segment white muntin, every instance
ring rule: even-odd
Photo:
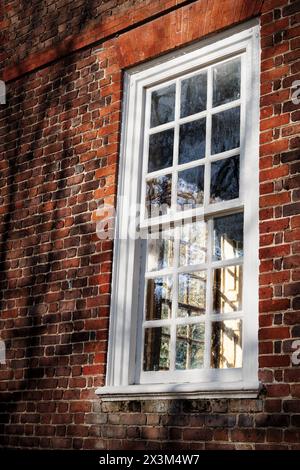
[[[2,80],[0,80],[0,105],[5,105],[6,103],[6,83]]]
[[[0,340],[0,364],[6,364],[6,351],[5,342],[2,340]]]

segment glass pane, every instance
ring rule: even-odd
[[[170,129],[165,131],[150,135],[149,146],[149,151],[148,172],[158,171],[158,170],[172,166],[173,156],[174,129]]]
[[[174,250],[174,234],[172,230],[169,231],[164,231],[156,233],[150,235],[147,244],[147,270],[150,271],[159,270],[173,266]]]
[[[183,325],[177,326],[176,331],[176,368],[181,370],[190,369],[202,368],[204,361],[204,331],[205,329],[204,324],[193,324],[189,325]]]
[[[161,215],[167,214],[169,209],[171,205],[171,186],[172,182],[171,175],[164,175],[147,181],[146,190],[146,209],[148,217],[155,217]]]
[[[240,98],[241,68],[241,63],[239,58],[235,60],[216,66],[213,70],[213,105],[214,107]]]
[[[216,154],[233,149],[239,147],[240,143],[240,107],[237,107],[215,114],[212,117],[212,154]]]
[[[213,309],[214,313],[228,313],[238,311],[242,309],[242,297],[243,275],[243,270],[242,266],[230,266],[214,270],[213,283]]]
[[[178,173],[177,194],[177,203],[181,210],[194,208],[198,205],[203,205],[204,185],[204,166],[200,166],[195,168],[185,170]]]
[[[211,174],[210,201],[211,203],[234,199],[239,197],[239,156],[236,156],[217,161],[211,164]]]
[[[179,156],[179,163],[181,164],[196,160],[204,157],[205,155],[206,124],[206,118],[195,121],[186,123],[180,126]]]
[[[243,213],[235,214],[223,217],[214,218],[214,229],[213,233],[214,243],[213,260],[225,260],[244,256],[243,255]]]
[[[159,327],[155,328],[145,328],[144,352],[143,371],[152,371],[169,370],[169,361],[170,339],[170,329],[167,327]]]
[[[181,227],[180,248],[180,266],[188,265],[192,265],[205,263],[206,259],[207,246],[207,230],[206,223],[202,221],[198,222],[192,223],[186,223]]]
[[[151,120],[150,127],[154,127],[174,120],[175,100],[175,84],[166,87],[159,90],[153,91],[151,97]]]
[[[205,314],[206,296],[206,274],[205,270],[200,272],[196,272],[179,274],[178,283],[178,306],[177,317],[188,317],[197,316]]]
[[[211,358],[211,367],[216,368],[237,368],[242,367],[242,320],[238,319],[233,320],[229,320],[222,322],[212,322]]]
[[[147,279],[146,298],[146,320],[152,320],[167,319],[171,317],[172,301],[172,277],[163,277],[151,279]]]
[[[200,74],[181,81],[181,111],[180,116],[185,117],[205,110],[207,101],[207,73],[205,72]]]

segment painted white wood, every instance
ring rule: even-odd
[[[256,22],[250,22],[243,31],[241,26],[163,58],[131,70],[125,74],[122,136],[116,225],[115,234],[113,277],[106,386],[98,389],[96,393],[106,398],[119,399],[128,396],[149,397],[200,396],[217,394],[229,396],[249,396],[257,394],[258,384],[257,374],[258,288],[258,152],[259,118],[259,28]],[[205,265],[200,265],[191,269],[208,268],[207,295],[207,314],[203,317],[197,317],[187,320],[175,319],[176,312],[172,310],[172,319],[160,323],[172,325],[171,342],[174,348],[176,324],[204,321],[206,325],[205,369],[200,370],[174,371],[175,355],[171,357],[172,372],[142,372],[143,338],[143,320],[144,300],[139,298],[139,292],[144,290],[145,251],[142,247],[145,243],[126,236],[129,225],[129,208],[145,198],[145,180],[163,174],[172,174],[176,180],[178,170],[195,167],[200,163],[205,165],[205,178],[209,181],[210,162],[237,154],[241,155],[240,199],[210,205],[207,184],[203,208],[182,212],[173,210],[165,216],[147,220],[142,205],[141,218],[131,216],[131,225],[141,223],[143,230],[155,225],[177,223],[195,216],[209,219],[209,243],[212,243],[212,216],[244,211],[244,258],[219,262],[209,259]],[[164,87],[173,81],[178,89],[181,79],[199,73],[200,68],[206,67],[208,71],[208,80],[211,84],[211,65],[240,55],[242,62],[242,82],[241,99],[212,109],[211,85],[209,86],[208,107],[206,111],[187,118],[180,118],[179,97],[176,93],[175,121],[150,130],[151,90]],[[243,317],[243,369],[210,369],[210,332],[211,320],[224,320],[224,315],[212,315],[212,268],[244,263],[243,312],[226,313],[226,319]],[[241,147],[219,155],[210,156],[211,115],[222,109],[227,109],[241,104]],[[208,121],[205,159],[178,166],[178,149],[179,125],[204,115]],[[148,141],[150,133],[175,127],[174,167],[147,174],[148,158]],[[164,270],[177,278],[177,272],[184,272],[184,268]],[[174,285],[174,300],[178,297],[177,280]],[[172,199],[174,209],[177,196],[173,190]],[[155,273],[147,273],[146,277],[154,277]],[[145,322],[144,326],[150,326],[150,322]]]

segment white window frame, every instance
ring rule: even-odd
[[[259,241],[258,224],[259,169],[258,164],[259,134],[259,74],[260,54],[259,25],[257,19],[187,48],[182,49],[176,53],[125,72],[122,141],[120,160],[118,198],[115,236],[112,290],[106,385],[97,389],[96,393],[108,400],[135,398],[214,397],[246,397],[256,396],[259,388],[258,375],[258,248]],[[209,205],[206,196],[203,209],[197,209],[197,215],[217,215],[225,214],[230,207],[230,213],[235,211],[244,211],[244,252],[243,263],[244,269],[243,296],[243,367],[239,369],[200,370],[199,381],[195,380],[195,370],[191,375],[191,382],[188,377],[181,382],[165,383],[137,383],[136,363],[137,359],[137,342],[141,340],[139,333],[139,313],[140,309],[138,292],[145,276],[141,269],[141,258],[143,254],[140,240],[135,240],[127,236],[129,223],[146,227],[150,222],[143,215],[135,218],[128,212],[144,198],[141,189],[141,179],[143,174],[142,161],[144,129],[143,124],[146,89],[164,83],[212,63],[222,61],[240,55],[245,62],[242,97],[245,101],[245,112],[241,114],[241,130],[240,197],[233,202]],[[160,221],[168,222],[169,215],[160,217]],[[209,172],[205,170],[205,178],[210,178]],[[195,166],[194,162],[181,167]],[[234,156],[240,152],[233,151]]]

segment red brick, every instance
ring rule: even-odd
[[[288,165],[282,165],[279,167],[277,167],[263,171],[260,172],[260,182],[277,179],[285,176],[289,174],[289,169]]]
[[[259,330],[259,337],[261,340],[272,339],[284,339],[289,338],[290,334],[289,333],[289,328],[287,327],[274,327],[270,328],[263,328]]]
[[[283,193],[267,195],[263,196],[260,197],[260,207],[264,207],[273,206],[284,204],[290,202],[290,193],[286,192],[283,192]]]
[[[70,405],[70,412],[78,413],[79,412],[90,412],[91,410],[91,403],[79,401],[77,402],[71,402]]]

